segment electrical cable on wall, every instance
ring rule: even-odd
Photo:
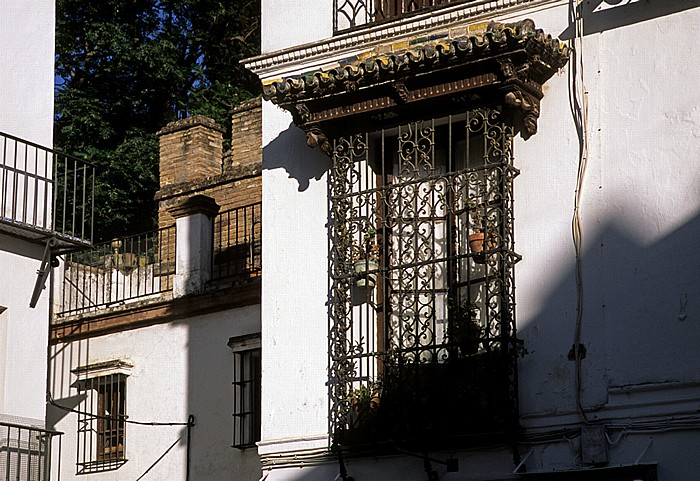
[[[581,260],[582,236],[580,213],[583,190],[583,184],[586,172],[588,157],[588,93],[585,85],[584,72],[583,46],[584,40],[584,22],[582,8],[582,0],[572,0],[571,9],[571,19],[575,26],[574,44],[572,50],[576,58],[572,63],[573,67],[571,82],[571,106],[580,136],[579,159],[574,202],[574,212],[572,220],[572,234],[575,251],[575,265],[577,294],[576,321],[573,350],[575,365],[576,403],[577,410],[585,423],[589,423],[582,404],[582,367],[581,363],[583,354],[581,348],[583,313],[583,281]]]
[[[129,424],[148,426],[186,426],[191,427],[195,425],[194,420],[194,416],[190,415],[187,422],[146,422],[130,420],[125,415],[107,416],[100,415],[63,406],[57,403],[53,398],[50,393],[47,393],[47,400],[50,405],[67,412],[89,416],[93,418],[111,420],[117,419],[122,422]]]

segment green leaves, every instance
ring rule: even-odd
[[[99,166],[96,187],[96,241],[155,228],[156,206],[151,200],[158,187],[158,144],[155,133],[169,122],[189,115],[200,114],[211,117],[229,130],[228,111],[242,101],[259,93],[258,80],[240,65],[240,59],[257,54],[259,47],[259,1],[171,0],[57,0],[56,63],[57,86],[56,97],[55,145],[61,150],[86,158]]]

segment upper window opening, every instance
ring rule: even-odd
[[[335,32],[342,31],[367,24],[389,20],[406,16],[440,6],[466,0],[335,0],[334,6],[335,20]]]

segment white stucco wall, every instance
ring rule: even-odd
[[[5,347],[0,350],[0,414],[43,420],[45,416],[46,354],[48,326],[48,291],[44,291],[36,309],[30,309],[29,304],[43,248],[0,234],[0,305],[7,308],[0,317],[2,337],[0,341]],[[51,146],[53,128],[54,0],[28,0],[20,2],[0,1],[0,132],[5,132],[35,142]]]
[[[700,154],[700,91],[693,87],[700,47],[695,37],[700,21],[700,7],[694,2],[632,1],[584,2],[586,33],[582,53],[588,104],[588,166],[583,182],[581,213],[583,234],[582,257],[584,306],[581,337],[588,353],[582,364],[583,380],[582,403],[592,421],[688,415],[700,401],[700,352],[697,348],[700,294],[697,278],[700,262],[693,249],[700,239],[700,185],[698,169]],[[270,452],[311,447],[326,429],[328,296],[327,231],[327,159],[305,146],[302,133],[291,124],[290,116],[268,103],[264,105],[263,261],[265,268],[262,320],[264,346],[273,354],[264,358],[263,399],[263,445]],[[579,158],[579,136],[569,104],[573,61],[545,84],[538,134],[527,140],[515,139],[515,164],[522,172],[515,182],[515,250],[524,257],[516,267],[517,328],[529,353],[519,362],[520,404],[523,426],[534,430],[579,424],[573,363],[566,358],[574,339],[577,297],[571,224]],[[689,479],[696,476],[699,461],[685,447],[700,442],[698,428],[686,432],[664,431],[652,435],[653,446],[646,451],[650,437],[631,428],[621,443],[611,448],[611,464],[658,460],[660,479]],[[263,33],[270,50],[296,45],[324,33],[316,27],[327,2],[306,2],[303,11],[309,15],[307,36],[292,34],[282,44],[278,34],[295,14],[264,2]],[[495,20],[514,21],[529,18],[554,37],[571,40],[573,31],[569,21],[569,1],[550,1],[492,16]],[[576,454],[567,443],[553,443],[532,454],[531,469],[574,468]],[[308,468],[309,479],[323,479],[323,468]],[[274,479],[300,479],[292,467]],[[500,466],[502,477],[514,467]],[[280,65],[280,72],[289,72],[289,65]]]
[[[230,337],[260,332],[260,306],[251,306],[123,332],[51,346],[50,381],[52,396],[62,406],[80,409],[80,394],[75,387],[70,387],[77,379],[72,369],[102,361],[122,359],[134,365],[127,380],[126,410],[129,420],[145,422],[186,422],[190,414],[195,416],[196,423],[191,433],[191,464],[190,479],[217,481],[227,479],[257,481],[260,477],[259,459],[255,449],[238,450],[232,447],[232,355],[228,343]],[[128,424],[126,428],[126,463],[118,469],[89,475],[91,479],[102,481],[133,479],[154,479],[185,480],[187,428],[180,426],[144,426]],[[76,474],[77,445],[77,415],[49,407],[48,417],[58,430],[63,431],[60,480],[84,479]]]
[[[333,32],[332,22],[333,2],[327,1],[320,1],[306,2],[302,4],[294,0],[261,0],[262,18],[261,28],[262,42],[262,52],[271,52],[283,49],[293,45],[300,45],[330,37]]]
[[[52,142],[54,67],[54,0],[27,0],[22,2],[0,1],[0,106],[2,113],[0,120],[0,130],[46,146],[51,146]]]
[[[263,217],[266,227],[263,231],[263,244],[275,245],[274,249],[263,248],[263,263],[264,267],[262,306],[263,328],[263,352],[275,353],[268,358],[263,356],[263,415],[262,434],[263,444],[296,437],[302,432],[304,437],[316,438],[316,444],[327,445],[327,390],[328,308],[327,303],[328,279],[326,275],[328,264],[326,178],[329,162],[327,157],[306,147],[304,134],[291,124],[291,117],[286,112],[265,102],[263,112]],[[290,163],[279,161],[283,158],[297,160]],[[283,359],[276,353],[286,353]]]

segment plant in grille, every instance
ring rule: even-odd
[[[332,247],[331,258],[331,398],[329,419],[336,443],[347,444],[381,439],[410,440],[430,434],[438,438],[506,429],[517,421],[513,268],[519,257],[513,250],[512,221],[512,181],[517,174],[512,157],[513,129],[505,123],[497,109],[480,109],[457,115],[408,123],[392,128],[338,137],[334,143],[331,187]],[[367,245],[368,231],[376,248],[376,289],[356,289],[357,246]],[[374,391],[375,382],[381,381],[381,400],[371,417],[376,426],[357,432],[356,393]],[[487,239],[480,253],[469,247],[469,235],[485,231]]]

